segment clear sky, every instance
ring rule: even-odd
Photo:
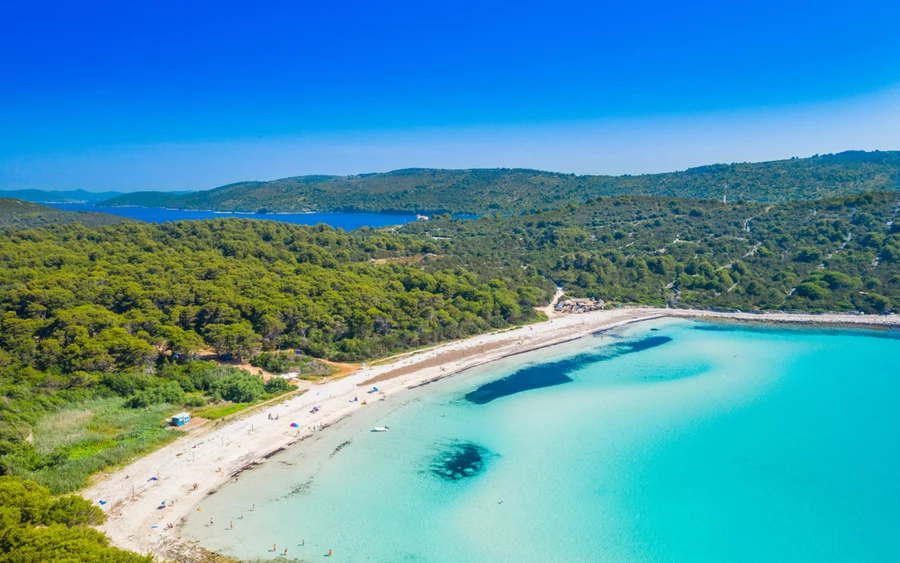
[[[706,163],[775,159],[852,149],[900,149],[900,3],[895,0],[706,2],[505,2],[185,1],[54,2],[7,0],[0,7],[0,187],[89,190],[203,189],[234,181],[316,173],[348,174],[411,167],[527,167],[579,173],[635,173],[673,170]]]

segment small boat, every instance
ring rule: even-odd
[[[385,432],[389,430],[389,427],[385,426],[381,427],[374,427],[372,430],[372,432]]]

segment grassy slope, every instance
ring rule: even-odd
[[[104,213],[63,211],[55,208],[10,198],[0,198],[0,227],[30,228],[44,226],[52,224],[66,224],[79,223],[90,227],[111,225],[134,220]]]
[[[641,194],[699,198],[720,198],[727,183],[730,198],[776,202],[852,194],[873,190],[900,190],[900,152],[865,152],[857,151],[803,159],[707,166],[672,173],[632,176],[584,176],[518,169],[445,170],[411,169],[386,173],[351,176],[306,176],[263,182],[243,182],[205,191],[179,195],[156,192],[128,194],[109,200],[106,205],[138,205],[233,211],[327,211],[340,210],[474,213],[478,214],[509,213],[556,208],[568,202],[578,203],[594,197],[627,194]]]

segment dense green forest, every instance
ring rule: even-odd
[[[387,211],[466,214],[516,214],[526,211],[555,209],[567,203],[581,203],[590,198],[628,194],[655,195],[689,198],[722,198],[727,184],[728,198],[770,202],[817,199],[876,190],[900,190],[900,152],[854,152],[760,163],[721,164],[694,168],[679,172],[618,177],[565,174],[518,169],[437,170],[431,169],[409,169],[386,173],[349,176],[304,176],[265,182],[244,182],[182,195],[160,192],[143,192],[119,196],[101,204],[256,212],[319,211]]]
[[[23,228],[38,227],[53,224],[63,224],[80,223],[86,226],[99,226],[110,225],[133,220],[122,217],[105,213],[73,211],[67,211],[16,199],[0,198],[0,227],[14,227]]]
[[[91,562],[116,563],[153,563],[153,558],[110,547],[107,537],[90,526],[104,522],[105,516],[100,509],[81,497],[65,496],[53,499],[48,489],[14,477],[2,476],[0,480],[0,563]]]

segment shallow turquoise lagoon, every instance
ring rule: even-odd
[[[283,558],[271,551],[274,542],[292,558],[323,562],[332,548],[334,561],[507,562],[900,561],[900,337],[888,332],[761,328],[757,326],[667,320],[645,323],[508,359],[372,404],[328,430],[278,455],[203,501],[203,509],[188,520],[183,534],[209,548],[243,558]],[[372,433],[371,427],[389,425],[390,432]]]

